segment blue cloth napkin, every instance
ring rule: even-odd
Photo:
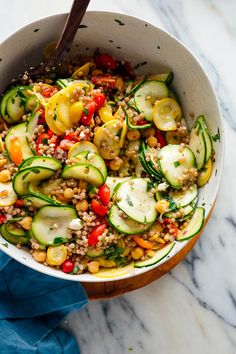
[[[57,327],[59,323],[69,312],[83,308],[88,302],[86,294],[83,288],[79,283],[53,278],[35,271],[15,261],[0,251],[0,354],[60,354],[64,353],[69,354],[79,354],[79,349],[77,343],[72,334],[61,328]]]

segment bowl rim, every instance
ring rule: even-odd
[[[194,53],[180,40],[166,30],[161,28],[138,16],[128,15],[123,13],[110,11],[99,11],[89,10],[85,13],[104,15],[111,15],[120,16],[129,19],[140,21],[168,36],[180,46],[183,50],[187,51],[194,60],[197,65],[202,71],[205,76],[214,99],[216,108],[219,114],[219,120],[221,131],[221,138],[220,142],[221,146],[221,150],[218,173],[218,178],[212,196],[212,206],[205,218],[204,226],[200,232],[202,232],[210,218],[210,215],[215,204],[221,181],[222,177],[225,154],[225,133],[224,129],[225,125],[218,98],[211,79],[200,61]],[[34,270],[46,275],[66,280],[93,283],[99,283],[123,280],[130,278],[134,276],[141,275],[165,263],[180,252],[188,243],[192,239],[182,242],[182,247],[179,248],[177,252],[171,252],[171,256],[165,258],[158,263],[149,267],[140,268],[136,269],[136,274],[131,272],[120,276],[108,278],[104,278],[92,275],[90,275],[92,279],[83,279],[83,275],[88,275],[87,273],[78,275],[71,275],[55,269],[56,270],[55,274],[51,274],[47,271],[48,267],[40,267],[37,262],[29,264],[27,260],[22,257],[20,258],[11,252],[0,243],[0,249],[9,256],[24,265]],[[64,12],[40,18],[21,27],[1,42],[0,47],[12,39],[17,33],[30,27],[43,21],[49,22],[50,20],[58,18],[65,18],[69,14]]]

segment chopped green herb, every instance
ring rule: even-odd
[[[54,121],[57,120],[57,114],[55,112],[53,115],[53,119]]]
[[[154,189],[154,183],[151,181],[147,181],[147,185],[146,190],[148,193],[153,187]]]
[[[113,243],[108,248],[104,250],[105,258],[109,260],[114,260],[117,266],[120,266],[125,264],[126,263],[127,263],[126,259],[123,257],[122,256],[124,249],[120,247],[116,246],[118,245]]]
[[[65,238],[61,237],[56,237],[54,240],[53,245],[54,243],[54,245],[63,243],[65,240]],[[51,228],[50,229],[51,231]]]
[[[147,219],[145,214],[144,221],[145,225],[147,223]]]
[[[80,267],[79,266],[75,266],[73,270],[70,274],[76,274],[78,271],[79,269],[80,271]]]
[[[43,140],[42,138],[42,142],[44,145],[48,144],[48,140],[49,139],[45,138]]]
[[[200,151],[198,148],[196,151],[199,155]]]
[[[218,126],[217,135],[216,133],[213,137],[212,135],[212,138],[214,142],[220,141],[220,131]]]
[[[167,194],[162,194],[162,198],[168,201],[169,203],[169,209],[168,207],[169,211],[171,211],[177,209],[177,205],[171,196]]]
[[[120,128],[117,134],[115,135],[118,136],[120,139],[122,132],[123,128]]]
[[[174,167],[177,168],[180,164],[180,162],[179,161],[175,161],[174,163]]]
[[[40,173],[40,170],[37,168],[32,168],[31,172],[35,173],[36,174]]]
[[[88,109],[86,107],[83,109],[83,112],[87,117],[88,113]]]
[[[133,207],[133,203],[129,195],[127,195],[126,199],[128,204],[130,204],[128,205]]]

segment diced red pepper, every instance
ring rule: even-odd
[[[77,139],[75,132],[71,132],[71,133],[65,135],[63,139],[71,141],[73,140],[76,141]]]
[[[87,104],[84,109],[82,115],[80,119],[80,123],[85,126],[88,126],[90,123],[92,119],[93,115],[95,111],[95,102],[91,102]]]
[[[5,214],[1,214],[0,217],[0,224],[2,224],[7,221],[7,218]]]
[[[104,222],[99,225],[95,227],[94,228],[88,237],[88,245],[91,246],[96,245],[98,242],[98,237],[103,234],[103,232],[106,230],[107,224]]]
[[[105,94],[101,92],[102,93],[98,93],[94,95],[93,99],[95,103],[95,111],[97,111],[101,108],[102,108],[104,104],[106,99]]]
[[[109,187],[105,184],[103,185],[99,188],[98,195],[99,196],[101,201],[103,205],[107,206],[109,204],[110,200],[110,191]]]
[[[92,77],[91,79],[92,83],[96,85],[97,86],[101,86],[107,89],[113,89],[115,85],[117,79],[118,78],[109,74],[105,74],[103,75],[97,75]]]
[[[61,266],[62,271],[65,273],[71,273],[73,270],[75,265],[73,261],[71,259],[67,259],[69,260],[64,261]]]
[[[157,139],[159,144],[160,144],[161,148],[165,146],[166,144],[166,142],[164,134],[159,131],[157,131],[155,135]]]
[[[105,216],[107,213],[107,208],[103,205],[102,204],[100,201],[93,199],[91,203],[91,207],[95,214],[99,215],[100,216]]]

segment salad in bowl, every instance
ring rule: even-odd
[[[147,268],[159,263],[182,241],[188,240],[201,231],[205,220],[204,206],[198,204],[199,189],[210,180],[214,158],[214,151],[207,119],[202,115],[196,116],[193,126],[189,129],[179,97],[172,85],[175,72],[145,73],[137,76],[128,61],[117,59],[109,54],[97,50],[93,56],[68,60],[66,76],[51,75],[33,80],[25,73],[20,84],[13,84],[10,89],[3,93],[0,106],[1,120],[0,149],[0,232],[5,241],[29,252],[35,261],[47,267],[52,267],[73,275],[88,273],[102,277],[123,269]]]

